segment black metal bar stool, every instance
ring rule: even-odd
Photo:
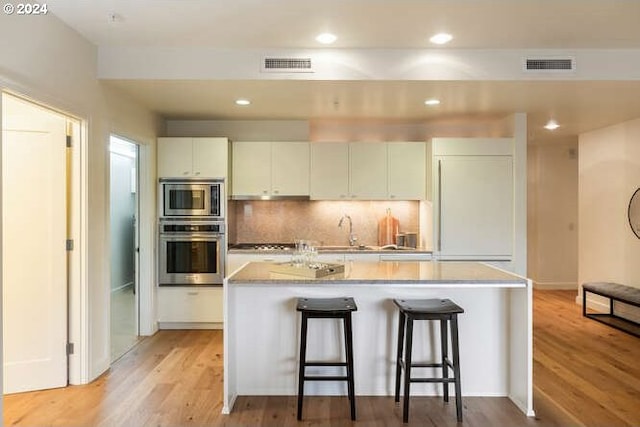
[[[298,421],[302,419],[302,410],[305,381],[347,381],[352,421],[356,419],[354,380],[353,346],[352,341],[352,321],[351,312],[358,310],[353,298],[298,298],[296,311],[302,312],[299,369],[298,406],[297,417]],[[346,358],[344,362],[308,362],[306,358],[307,336],[307,323],[310,318],[324,319],[329,318],[343,319]],[[306,366],[318,366],[322,367],[341,366],[346,368],[346,376],[307,376],[305,370]]]
[[[455,383],[457,421],[462,422],[462,408],[457,315],[465,311],[449,299],[394,299],[393,301],[399,309],[398,343],[397,352],[395,402],[399,402],[401,375],[403,368],[405,372],[404,385],[403,422],[408,423],[410,388],[410,383],[443,383],[444,402],[449,402],[449,383]],[[439,320],[441,336],[441,363],[412,363],[413,320]],[[412,377],[411,369],[416,367],[422,368],[429,367],[442,368],[442,377]],[[449,360],[448,353],[447,321],[450,323],[452,352],[453,361]],[[453,369],[453,377],[449,377],[449,368]],[[405,347],[403,360],[403,342]]]

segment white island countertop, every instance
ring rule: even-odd
[[[302,276],[279,273],[274,271],[274,264],[266,262],[250,262],[229,277],[227,283],[231,285],[254,284],[299,285],[336,284],[401,284],[405,285],[418,284],[453,284],[484,285],[510,287],[526,287],[527,279],[482,263],[474,262],[450,261],[424,261],[418,262],[402,261],[400,262],[347,262],[345,266],[345,272],[318,278],[309,278]]]
[[[224,413],[232,411],[236,397],[242,395],[296,395],[300,326],[300,315],[296,310],[296,300],[301,297],[353,297],[358,309],[353,314],[355,395],[386,396],[393,400],[398,315],[393,298],[449,298],[466,310],[459,317],[460,353],[463,402],[465,396],[509,397],[526,415],[533,416],[532,369],[532,285],[530,280],[483,263],[454,261],[351,262],[345,263],[345,272],[316,278],[274,272],[274,262],[249,262],[225,279],[224,362]],[[309,323],[308,357],[315,360],[337,360],[343,357],[344,345],[340,324],[334,318]],[[417,322],[414,329],[414,360],[430,361],[439,356],[439,329],[428,322]],[[322,381],[305,383],[305,395],[346,395],[346,386],[342,383]],[[411,395],[442,395],[442,387],[432,384],[414,384]]]

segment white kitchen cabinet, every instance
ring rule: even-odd
[[[387,143],[371,143],[361,142],[361,143],[349,143],[350,198],[354,200],[383,200],[388,198],[388,191],[387,178],[388,172],[387,147]]]
[[[513,252],[514,230],[514,173],[513,169],[512,144],[511,139],[444,139],[434,141],[434,234],[436,251],[441,259],[510,260]]]
[[[228,139],[215,137],[192,138],[188,137],[158,137],[157,170],[158,177],[212,178],[228,176]]]
[[[311,143],[310,195],[311,199],[322,200],[344,200],[349,199],[349,144],[345,143],[321,143]]]
[[[271,142],[271,191],[273,195],[282,195],[305,196],[309,196],[310,151],[308,142]]]
[[[427,144],[422,142],[394,142],[387,144],[388,164],[388,197],[392,200],[422,200],[426,199],[427,191]]]
[[[312,143],[311,148],[311,172],[310,177],[311,185],[310,198],[318,200],[425,200],[427,192],[427,164],[426,143],[418,142],[353,142],[351,143]]]
[[[305,142],[268,142],[238,141],[233,143],[232,170],[233,180],[232,192],[234,197],[309,196],[309,144]]]
[[[161,329],[188,328],[219,328],[223,320],[223,306],[222,287],[159,287],[157,295],[158,299],[158,320]]]

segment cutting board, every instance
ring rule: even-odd
[[[378,228],[378,245],[381,246],[392,244],[396,244],[396,235],[399,231],[399,220],[391,215],[390,209],[388,210],[386,215],[379,221]]]

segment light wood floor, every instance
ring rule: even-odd
[[[305,400],[304,422],[296,422],[296,397],[242,397],[237,400],[234,413],[226,416],[220,414],[222,395],[222,335],[220,331],[162,331],[152,337],[147,338],[115,363],[110,371],[89,385],[4,396],[4,425],[41,426],[280,426],[402,426],[401,410],[389,397],[357,397],[358,422],[350,422],[348,406],[344,397],[310,397]],[[580,316],[580,308],[574,303],[575,291],[534,291],[534,374],[536,419],[528,419],[506,398],[464,398],[464,426],[592,426],[597,427],[640,426],[640,340]],[[455,404],[443,404],[440,398],[412,398],[410,426],[455,426]]]

